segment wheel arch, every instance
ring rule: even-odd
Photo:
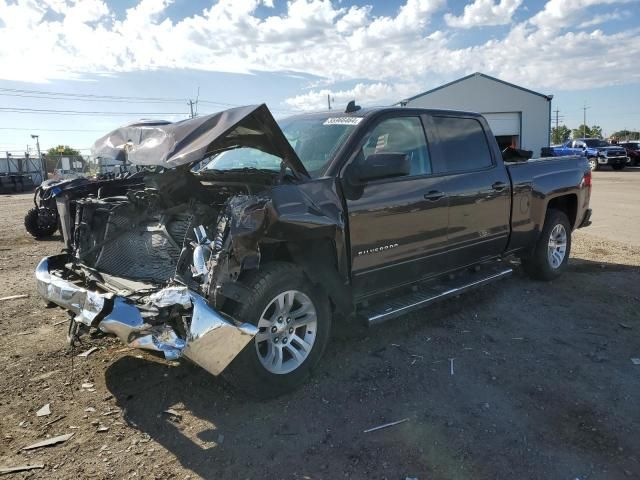
[[[301,267],[306,277],[317,287],[323,290],[330,300],[334,312],[346,315],[352,312],[354,308],[351,288],[348,278],[344,278],[339,272],[337,248],[335,244],[330,238],[323,237],[298,241],[267,242],[260,244],[260,267],[270,262],[280,261],[293,263]]]
[[[548,201],[545,211],[545,219],[550,209],[562,211],[568,217],[572,230],[576,228],[578,205],[578,196],[574,193],[554,197]]]

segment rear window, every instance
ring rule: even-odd
[[[440,147],[446,163],[445,168],[447,172],[465,171],[483,169],[493,165],[490,151],[483,128],[478,120],[471,118],[445,117],[433,117],[434,124],[439,138]]]

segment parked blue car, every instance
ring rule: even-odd
[[[619,146],[612,145],[602,139],[590,138],[580,138],[569,140],[560,146],[553,146],[549,148],[554,156],[582,155],[587,157],[592,171],[598,170],[602,165],[609,165],[615,170],[622,170],[630,161],[625,149]]]

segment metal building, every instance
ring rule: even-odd
[[[481,73],[475,73],[414,96],[400,102],[402,106],[470,111],[482,113],[490,125],[501,149],[510,146],[533,151],[534,156],[539,156],[541,148],[549,146],[551,126],[551,102],[553,95],[542,94]]]

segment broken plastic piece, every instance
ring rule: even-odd
[[[23,448],[23,450],[29,450],[43,447],[50,446],[60,443],[65,442],[71,438],[75,434],[73,433],[69,434],[66,434],[50,438],[36,443]]]
[[[51,414],[50,404],[48,403],[47,403],[36,412],[36,416],[40,417],[43,416],[47,416]]]
[[[0,474],[14,473],[18,472],[31,470],[36,469],[43,469],[45,465],[41,463],[37,464],[26,465],[11,467],[0,467]]]

